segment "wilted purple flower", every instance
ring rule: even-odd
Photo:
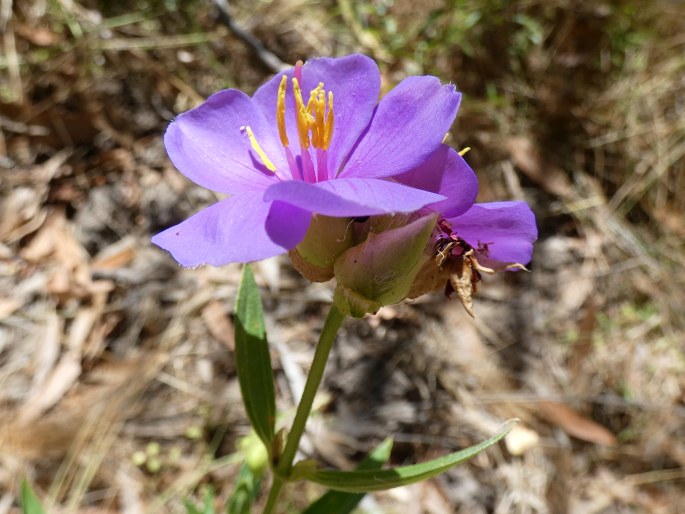
[[[497,271],[509,269],[515,270],[530,262],[533,250],[533,244],[537,238],[537,229],[534,215],[527,203],[514,201],[475,204],[465,212],[456,216],[448,217],[445,221],[451,228],[454,234],[472,248],[481,266]]]
[[[462,214],[472,205],[474,184],[462,185],[462,178],[474,174],[461,160],[460,167],[438,165],[460,157],[441,143],[457,112],[460,96],[452,85],[442,85],[436,77],[427,76],[406,78],[379,102],[380,76],[374,61],[362,55],[315,59],[275,77],[250,97],[236,89],[218,92],[197,108],[180,115],[167,129],[164,140],[171,160],[184,175],[201,186],[230,196],[155,236],[153,242],[171,253],[184,266],[254,261],[273,256],[295,247],[304,237],[314,214],[332,217],[357,217],[415,211],[429,204],[449,214]],[[390,178],[419,169],[428,172],[425,188],[408,182]]]
[[[527,264],[532,258],[533,242],[538,238],[534,214],[526,203],[513,201],[474,204],[478,191],[478,184],[476,176],[460,155],[452,149],[444,145],[414,170],[393,177],[399,182],[412,187],[442,194],[448,198],[443,201],[427,206],[441,215],[438,228],[443,231],[449,227],[450,232],[447,236],[455,235],[470,245],[481,258],[498,269],[513,263]]]
[[[472,300],[482,273],[492,274],[498,271],[527,269],[523,265],[531,260],[534,241],[538,238],[534,214],[525,202],[492,202],[474,205],[464,213],[450,218],[439,217],[432,237],[426,246],[424,261],[406,297],[415,298],[443,286],[448,297],[456,292],[468,313],[473,316]]]

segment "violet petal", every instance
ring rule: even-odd
[[[180,115],[169,125],[164,137],[165,145],[170,158],[179,171],[195,183],[212,190],[229,194],[239,194],[244,192],[262,190],[276,180],[275,174],[267,170],[252,148],[248,137],[241,127],[250,126],[261,147],[277,168],[285,171],[287,167],[283,151],[277,139],[273,138],[270,124],[248,96],[237,90],[224,90],[213,95],[198,107]]]
[[[391,181],[376,179],[349,178],[326,181],[313,184],[297,181],[282,182],[273,185],[265,192],[264,201],[279,200],[315,213],[336,217],[373,215],[400,212],[412,212],[428,204],[443,200],[443,196],[423,190],[411,188]]]
[[[260,260],[282,253],[288,249],[273,242],[266,232],[265,223],[271,205],[262,201],[261,193],[247,193],[227,198],[202,210],[181,223],[158,234],[152,238],[152,242],[170,252],[182,266],[195,266],[206,264],[218,266],[233,262],[247,262]]]
[[[490,260],[506,263],[515,263],[526,264],[532,259],[533,243],[537,238],[537,229],[534,215],[526,202],[496,202],[475,204],[466,213],[448,220],[456,234],[476,249],[488,245],[485,254]]]
[[[462,157],[454,150],[446,145],[442,145],[419,166],[408,172],[392,177],[397,181],[405,185],[437,193],[447,197],[447,199],[427,206],[447,217],[457,216],[467,211],[473,204],[478,193],[478,182],[475,174]]]
[[[344,165],[339,177],[355,177],[378,178],[392,176],[408,171],[419,165],[429,156],[439,148],[456,115],[461,95],[456,92],[453,85],[442,85],[437,77],[423,76],[406,78],[384,97],[377,107],[370,124]]]
[[[288,249],[292,249],[304,239],[311,221],[312,213],[290,204],[279,201],[275,201],[271,203],[271,207],[266,220],[266,230],[269,236],[274,243]]]

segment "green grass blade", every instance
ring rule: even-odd
[[[352,512],[363,498],[366,493],[359,493],[336,491],[328,491],[315,502],[306,509],[302,514],[348,514]],[[392,447],[392,439],[387,439],[373,450],[360,464],[357,468],[357,471],[366,470],[379,470],[389,459]]]
[[[236,364],[241,392],[247,415],[256,433],[269,450],[274,437],[275,413],[275,399],[273,375],[264,321],[261,297],[250,266],[245,264],[238,293],[235,310],[235,342]]]
[[[202,506],[200,509],[188,500],[184,501],[187,514],[216,514],[214,506],[215,500],[215,496],[214,492],[212,488],[208,488],[204,493]]]
[[[242,466],[235,483],[234,489],[228,501],[227,508],[227,514],[250,514],[253,505],[257,498],[260,489],[261,479],[261,475],[254,473],[247,464]]]
[[[491,438],[481,443],[454,453],[423,463],[382,470],[361,470],[348,472],[324,470],[302,470],[301,478],[324,486],[333,490],[358,493],[365,492],[381,491],[422,481],[442,473],[468,460],[501,440],[513,427],[514,421],[509,421],[501,431]]]
[[[46,514],[40,502],[32,489],[26,480],[23,480],[21,484],[21,510],[22,514]]]

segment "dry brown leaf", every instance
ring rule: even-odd
[[[557,319],[567,319],[577,313],[590,296],[596,289],[596,282],[593,278],[592,273],[594,265],[591,261],[587,261],[583,269],[580,273],[575,270],[571,271],[564,271],[559,274],[561,286],[559,297],[554,310],[554,317]]]
[[[42,339],[36,346],[36,353],[33,358],[35,365],[35,370],[33,374],[32,385],[31,391],[28,396],[29,398],[35,395],[38,390],[42,387],[50,372],[52,371],[59,356],[61,339],[63,330],[62,321],[59,317],[56,312],[50,312],[46,317],[44,325],[45,329]]]
[[[449,280],[451,285],[461,302],[466,311],[472,318],[474,317],[472,296],[475,291],[474,286],[473,274],[474,272],[471,260],[467,258],[463,258],[460,262],[460,270],[457,271],[451,274]]]
[[[67,352],[62,357],[49,376],[43,383],[21,408],[19,412],[18,421],[20,425],[26,425],[37,419],[43,413],[58,402],[69,389],[76,381],[81,373],[81,355],[74,352]]]
[[[63,268],[58,268],[53,271],[46,285],[47,292],[57,295],[68,294],[71,290],[70,274],[68,270]]]
[[[0,239],[7,243],[11,243],[27,235],[32,233],[40,227],[43,222],[45,215],[45,211],[41,206],[40,198],[32,189],[25,187],[20,187],[11,191],[9,195],[3,198],[0,204]]]
[[[70,298],[75,297],[84,297],[106,293],[114,289],[114,282],[107,280],[93,280],[89,254],[77,239],[68,223],[63,209],[57,209],[50,212],[38,233],[33,239],[20,253],[21,257],[30,262],[40,263],[49,257],[54,264],[47,285],[47,292],[53,294]]]
[[[539,150],[529,138],[525,137],[512,137],[505,143],[510,153],[513,163],[529,178],[548,192],[563,198],[569,197],[573,190],[572,186],[568,178],[562,169],[545,162],[543,157]]]
[[[20,254],[23,259],[33,263],[38,262],[52,254],[55,250],[64,232],[64,228],[66,221],[64,212],[60,208],[49,212],[38,232],[28,245],[21,250]]]
[[[54,255],[56,260],[68,269],[74,270],[74,273],[82,273],[86,279],[89,283],[91,274],[89,264],[89,256],[87,252],[76,238],[70,228],[65,223],[58,237]]]
[[[0,242],[0,259],[4,259],[8,260],[12,258],[14,254],[14,252],[5,244],[1,241]]]
[[[420,484],[422,512],[429,514],[452,514],[454,511],[454,507],[450,503],[447,497],[443,491],[438,485],[438,481],[425,481]]]
[[[541,416],[551,423],[557,426],[563,430],[568,434],[581,440],[601,445],[614,446],[617,444],[617,439],[608,429],[579,413],[568,406],[559,402],[547,401],[543,401],[538,404],[538,411]]]
[[[97,320],[101,315],[103,306],[96,306],[88,308],[81,308],[77,313],[70,327],[66,345],[68,350],[81,355],[83,347]]]
[[[593,338],[594,332],[597,322],[597,314],[594,299],[591,294],[585,302],[585,310],[579,322],[578,331],[579,336],[577,341],[573,346],[571,355],[569,359],[569,370],[571,377],[575,380],[579,375],[582,368],[582,364],[588,356],[592,353],[593,347]]]
[[[0,321],[10,316],[23,305],[24,302],[16,298],[0,298]]]
[[[127,265],[132,261],[136,254],[135,250],[136,242],[135,238],[131,237],[126,237],[109,246],[100,252],[94,259],[92,263],[92,267],[93,271],[98,272],[117,269],[121,268]]]
[[[33,24],[29,24],[17,23],[14,28],[18,36],[26,39],[36,46],[48,47],[56,45],[60,43],[62,39],[62,35],[55,32],[46,26],[37,26]]]
[[[121,321],[123,317],[119,314],[114,313],[104,316],[91,331],[90,335],[83,350],[83,358],[86,360],[92,360],[101,355],[105,348],[105,339]]]
[[[227,348],[232,351],[235,349],[235,343],[233,335],[234,332],[232,323],[225,312],[221,302],[217,300],[212,300],[202,309],[202,317],[213,337],[223,344]]]
[[[685,237],[685,219],[683,216],[683,212],[679,210],[675,210],[666,206],[654,209],[652,212],[663,228],[681,237]]]

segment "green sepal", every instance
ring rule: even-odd
[[[360,470],[347,472],[343,471],[317,470],[301,473],[301,478],[321,485],[333,490],[358,493],[380,491],[416,483],[438,475],[470,459],[502,439],[512,428],[516,420],[510,420],[495,436],[481,443],[451,454],[423,463],[382,470]]]
[[[260,293],[250,266],[245,264],[237,297],[235,309],[235,345],[236,365],[242,397],[246,412],[254,430],[266,447],[270,449],[274,437],[275,415],[275,398],[272,367],[267,339]]]
[[[337,286],[334,295],[334,303],[344,314],[358,318],[362,317],[367,313],[376,313],[382,306],[397,303],[404,299],[410,291],[413,282],[423,263],[424,251],[436,223],[437,214],[430,214],[411,221],[411,217],[405,215],[391,216],[369,220],[369,232],[365,241],[344,251],[335,261],[334,269]]]

